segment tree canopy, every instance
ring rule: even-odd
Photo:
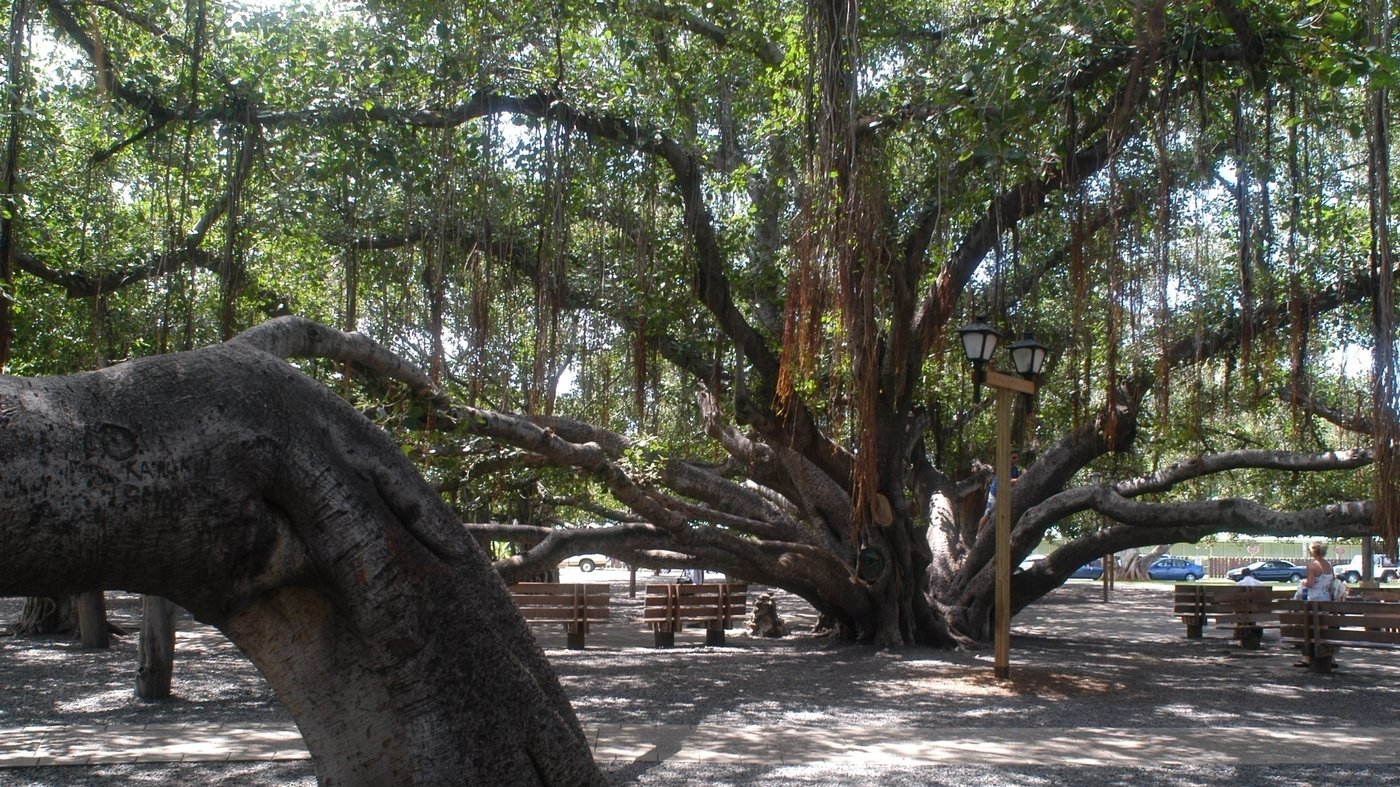
[[[982,313],[1010,334],[1033,333],[1053,349],[1034,408],[1018,411],[1018,445],[1039,452],[1015,490],[1013,548],[1024,555],[1050,530],[1072,537],[1054,558],[1015,580],[1016,606],[1033,601],[1094,555],[1219,533],[1395,535],[1395,373],[1389,92],[1398,75],[1391,7],[1386,0],[1159,2],[809,2],[287,3],[11,0],[10,21],[0,360],[11,375],[57,374],[217,342],[275,315],[296,314],[375,337],[426,370],[438,389],[427,398],[326,362],[310,368],[390,430],[475,533],[524,547],[497,564],[507,578],[540,570],[571,552],[600,551],[643,565],[698,565],[785,587],[811,600],[839,633],[886,642],[956,642],[986,637],[992,538],[977,531],[993,427],[969,380],[955,329]],[[859,555],[874,555],[883,570],[863,577]]]

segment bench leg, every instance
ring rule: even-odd
[[[1205,621],[1204,618],[1185,619],[1186,635],[1186,639],[1202,639]]]
[[[657,629],[654,633],[655,648],[669,648],[674,647],[675,632],[670,630],[664,631]]]
[[[1252,650],[1257,650],[1261,647],[1263,636],[1263,628],[1256,626],[1241,626],[1236,628],[1236,638],[1239,638],[1241,649]]]
[[[714,623],[706,628],[706,646],[722,646],[726,644],[725,631],[720,623]]]
[[[585,635],[583,631],[575,632],[567,632],[566,648],[572,650],[585,650]]]
[[[1310,672],[1318,674],[1330,674],[1335,665],[1334,659],[1336,647],[1325,644],[1319,644],[1312,647],[1303,649],[1304,659],[1307,663]]]

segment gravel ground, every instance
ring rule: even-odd
[[[703,631],[681,633],[675,650],[654,650],[639,621],[641,600],[627,598],[626,573],[603,571],[586,579],[614,582],[614,622],[590,632],[588,651],[564,651],[562,632],[536,630],[584,723],[730,724],[763,727],[986,728],[1064,728],[1278,727],[1282,728],[1400,726],[1400,660],[1392,652],[1347,650],[1336,675],[1316,676],[1292,666],[1295,656],[1271,637],[1260,652],[1239,651],[1217,630],[1200,641],[1185,641],[1181,624],[1171,616],[1169,586],[1121,586],[1106,605],[1097,584],[1071,582],[1013,620],[1012,681],[1000,683],[991,678],[991,652],[888,651],[824,641],[799,633],[776,641],[731,634],[729,648],[705,648]],[[110,651],[83,652],[75,642],[0,636],[0,729],[40,724],[102,724],[196,722],[290,723],[290,718],[250,663],[221,635],[184,617],[178,636],[174,699],[147,704],[133,697],[136,635],[115,638]],[[819,765],[720,765],[667,761],[603,765],[615,785],[993,785],[1400,784],[1400,769],[1388,766],[1308,765],[1248,768],[1216,763],[1163,763],[1150,766],[972,765],[909,768]],[[208,765],[132,765],[0,770],[0,785],[183,784],[238,785],[313,785],[315,781],[310,761]],[[110,619],[134,632],[139,624],[139,598],[112,592],[108,597]],[[780,612],[800,629],[812,621],[810,606],[776,591]],[[0,598],[0,623],[17,619],[22,600]]]

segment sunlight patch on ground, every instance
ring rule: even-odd
[[[805,711],[785,711],[784,716],[787,723],[799,725],[806,723],[824,723],[831,720],[831,714],[826,711]]]
[[[1105,680],[1096,676],[1035,667],[1020,667],[1012,666],[1009,681],[998,680],[990,670],[968,675],[948,682],[947,692],[985,696],[989,694],[1005,696],[1032,695],[1041,699],[1052,700],[1094,695],[1103,695],[1127,691],[1128,687],[1121,683]]]
[[[1157,717],[1163,717],[1169,719],[1186,719],[1195,720],[1201,717],[1200,709],[1189,704],[1179,703],[1161,705],[1152,710],[1152,716]]]
[[[66,713],[91,713],[112,710],[126,706],[131,703],[134,690],[134,686],[118,690],[112,690],[96,692],[68,702],[59,703],[55,705],[56,710]]]
[[[1015,719],[1024,717],[1023,709],[989,705],[961,711],[959,715],[969,719],[979,721],[1001,719]]]
[[[22,664],[39,664],[52,663],[57,664],[73,657],[73,652],[60,649],[37,651],[33,650],[25,651],[16,649],[11,653],[6,653],[6,658]]]
[[[1238,723],[1242,715],[1236,712],[1218,709],[1203,709],[1197,708],[1188,713],[1175,712],[1173,718],[1187,718],[1194,724],[1202,726],[1216,725],[1227,726],[1233,723]]]

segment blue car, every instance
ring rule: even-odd
[[[1104,568],[1102,559],[1096,559],[1081,566],[1070,575],[1070,579],[1084,579],[1097,580],[1101,578],[1104,572]]]
[[[1147,572],[1149,579],[1156,580],[1195,581],[1204,577],[1206,572],[1202,565],[1187,559],[1167,556],[1160,558],[1148,567]]]

